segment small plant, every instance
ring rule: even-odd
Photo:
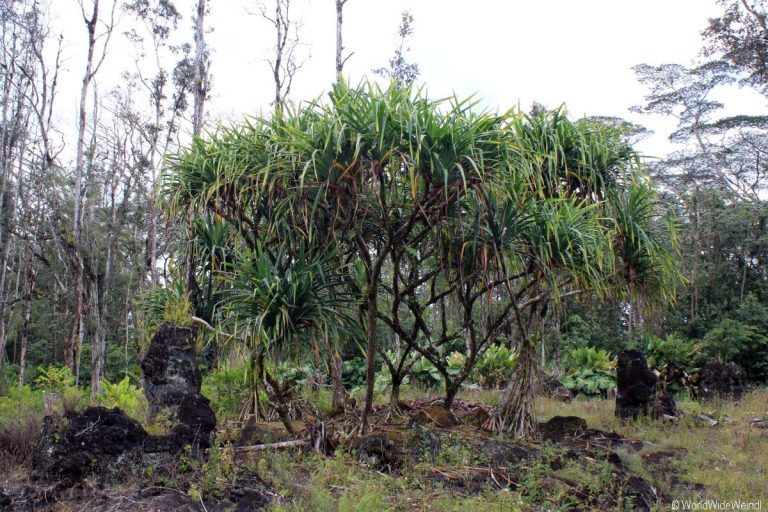
[[[590,396],[606,396],[608,392],[616,387],[616,381],[613,373],[587,368],[578,368],[563,376],[561,380],[563,385],[569,390],[575,393]]]
[[[203,394],[210,399],[212,404],[216,409],[217,417],[236,417],[240,412],[244,402],[248,399],[249,393],[245,384],[245,370],[243,366],[236,366],[231,368],[220,368],[215,371],[209,372],[204,378],[202,389]]]
[[[691,387],[690,376],[698,372],[698,368],[701,357],[701,350],[699,344],[675,334],[669,334],[665,340],[654,336],[649,336],[645,352],[647,356],[649,367],[661,372],[668,388],[674,392],[678,392]]]
[[[119,382],[115,384],[111,383],[107,380],[102,380],[103,392],[97,394],[98,401],[104,406],[109,408],[118,407],[132,417],[142,422],[146,420],[148,415],[148,404],[141,390],[130,382],[129,376],[127,376]]]
[[[59,367],[51,365],[46,368],[39,368],[39,376],[35,379],[35,383],[41,388],[47,391],[55,393],[62,393],[69,388],[74,386],[75,380],[68,367]]]
[[[442,376],[436,367],[428,360],[422,357],[412,365],[410,372],[411,377],[417,382],[428,388],[432,388],[440,386],[443,381]]]
[[[178,326],[188,326],[192,324],[193,308],[193,304],[184,296],[172,295],[167,298],[163,314],[163,320]]]
[[[599,350],[592,347],[580,347],[572,350],[565,355],[566,369],[586,368],[603,371],[613,371],[617,363],[606,350]]]
[[[572,350],[566,354],[565,361],[566,373],[561,379],[564,386],[575,393],[590,396],[600,395],[605,397],[608,391],[616,387],[615,370],[616,362],[606,350],[598,350],[592,347],[581,347]]]
[[[506,346],[494,344],[489,346],[478,362],[473,370],[474,380],[481,386],[486,389],[498,388],[508,382],[512,375],[517,359],[517,353]]]
[[[343,361],[342,368],[343,382],[348,389],[352,389],[365,384],[367,364],[365,357],[356,357]]]

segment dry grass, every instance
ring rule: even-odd
[[[739,403],[728,400],[718,400],[701,403],[688,400],[678,401],[678,406],[686,416],[674,423],[644,419],[633,421],[621,421],[614,416],[615,403],[613,399],[579,399],[566,403],[542,397],[537,399],[536,411],[539,421],[545,421],[553,416],[578,416],[586,420],[589,427],[616,432],[626,437],[647,442],[646,452],[684,448],[685,454],[673,464],[679,478],[690,485],[691,490],[684,496],[672,495],[674,499],[703,499],[761,501],[768,504],[768,430],[751,426],[751,419],[763,419],[768,426],[768,389],[759,389],[746,394]],[[498,403],[500,391],[495,390],[461,391],[460,398],[494,405]],[[431,392],[405,387],[400,395],[406,400],[440,396],[439,392]],[[622,454],[623,461],[636,472],[650,476],[637,454]],[[719,420],[719,424],[714,427],[695,421],[695,416],[704,412]],[[697,485],[705,487],[703,491],[695,489]],[[679,487],[671,493],[680,493]]]
[[[751,420],[758,418],[768,421],[768,390],[760,389],[745,395],[739,403],[728,401],[716,401],[704,403],[685,401],[677,404],[687,415],[675,423],[648,420],[620,421],[613,416],[614,404],[613,400],[575,400],[568,404],[546,399],[539,400],[537,410],[540,421],[556,415],[573,415],[583,417],[590,427],[615,431],[629,438],[642,440],[649,444],[648,451],[666,450],[681,448],[685,449],[685,455],[673,465],[680,478],[691,485],[702,484],[705,491],[690,491],[689,496],[671,496],[675,499],[703,498],[768,502],[768,430],[751,426]],[[702,411],[719,419],[719,424],[713,427],[697,422],[694,417]],[[631,455],[626,462],[631,466],[638,465]]]
[[[42,425],[40,416],[34,413],[30,413],[13,419],[7,419],[0,423],[0,469],[5,470],[16,467],[27,463],[38,441]]]

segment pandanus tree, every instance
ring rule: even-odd
[[[286,247],[290,254],[324,254],[332,249],[337,267],[343,271],[347,297],[356,303],[366,335],[366,402],[361,418],[361,431],[366,429],[373,398],[376,353],[382,349],[377,330],[386,326],[403,345],[400,358],[387,363],[400,377],[408,369],[408,352],[427,358],[445,378],[447,408],[482,353],[502,334],[515,334],[521,355],[514,381],[492,425],[525,436],[533,431],[532,401],[536,368],[532,344],[551,302],[582,291],[604,292],[620,282],[618,240],[630,240],[630,246],[649,257],[643,272],[651,274],[660,270],[654,258],[664,254],[663,237],[637,237],[616,227],[632,225],[632,219],[617,220],[622,191],[645,187],[634,152],[610,129],[585,122],[570,122],[562,112],[546,112],[530,117],[511,112],[503,114],[477,113],[469,101],[431,100],[411,86],[392,87],[383,91],[372,85],[351,88],[342,82],[335,85],[327,100],[254,120],[239,128],[223,129],[209,141],[198,140],[173,160],[164,180],[163,192],[174,212],[197,215],[207,211],[234,227],[244,248]],[[448,348],[463,344],[467,357],[458,377],[447,372]],[[648,221],[658,214],[652,205]]]
[[[268,368],[265,361],[267,355],[276,368],[285,352],[315,334],[328,334],[329,330],[335,334],[344,328],[344,316],[338,309],[347,303],[337,269],[331,268],[329,255],[307,253],[303,251],[293,253],[286,250],[272,251],[259,246],[258,249],[245,251],[223,276],[229,286],[223,302],[232,336],[244,340],[249,352],[249,374],[254,400],[254,414],[259,416],[258,386],[262,385],[272,406],[289,432],[295,433],[289,412],[290,382],[282,382],[277,374]]]
[[[366,403],[360,423],[364,430],[373,401],[379,293],[383,267],[393,250],[422,242],[458,200],[480,185],[491,168],[503,166],[504,117],[473,113],[468,102],[431,101],[408,87],[393,87],[383,92],[372,86],[351,89],[341,82],[334,87],[328,104],[313,103],[295,111],[287,110],[268,119],[258,119],[239,129],[224,130],[210,142],[199,141],[176,158],[165,181],[164,192],[176,211],[209,210],[231,223],[240,232],[244,245],[282,243],[310,247],[317,251],[334,246],[341,265],[353,263],[358,272],[348,280],[363,314],[367,339]]]
[[[501,183],[501,196],[514,203],[522,200],[532,217],[523,230],[508,237],[507,250],[500,254],[501,264],[510,268],[515,280],[507,282],[510,295],[518,298],[512,310],[519,333],[518,362],[511,382],[503,394],[501,404],[487,426],[523,437],[535,436],[536,430],[533,402],[538,367],[535,363],[535,340],[540,336],[549,305],[569,296],[588,292],[600,296],[614,294],[672,299],[679,276],[674,257],[675,239],[673,225],[666,217],[648,179],[643,173],[638,156],[623,140],[620,131],[586,120],[571,123],[559,110],[522,118],[514,124],[515,137],[520,153],[519,165],[528,166],[531,172],[540,177],[540,185],[530,196],[521,198],[519,186],[508,180]]]

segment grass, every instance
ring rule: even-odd
[[[697,500],[703,497],[719,500],[759,500],[768,504],[768,436],[765,431],[749,426],[752,418],[768,419],[768,390],[762,389],[746,394],[738,404],[730,401],[714,401],[701,404],[687,400],[678,402],[678,406],[687,415],[677,422],[641,420],[637,421],[620,421],[613,414],[614,402],[610,400],[575,400],[568,404],[541,398],[537,405],[539,420],[545,420],[556,415],[574,415],[584,418],[591,428],[614,431],[626,437],[651,443],[647,452],[684,449],[680,458],[672,464],[682,480],[694,486],[704,485],[705,491],[692,491],[688,496],[672,496],[676,499],[693,498]],[[713,427],[695,422],[695,416],[703,411],[720,420],[719,425]],[[622,454],[623,461],[633,469],[642,471],[638,455]]]
[[[661,488],[671,499],[700,501],[704,499],[758,501],[768,503],[768,436],[750,425],[750,419],[768,417],[768,390],[762,388],[745,395],[740,403],[717,401],[700,404],[689,400],[680,400],[677,405],[687,415],[677,422],[643,420],[623,422],[614,417],[614,400],[578,399],[568,403],[542,398],[537,401],[537,415],[542,422],[556,415],[584,417],[590,427],[619,433],[627,438],[645,441],[646,447],[639,453],[620,452],[621,461],[635,474],[653,480],[659,476],[643,462],[644,456],[672,451],[680,456],[670,461],[670,467],[679,480],[673,488],[661,481]],[[277,458],[268,463],[274,484],[292,497],[272,505],[272,511],[327,510],[354,511],[360,510],[457,511],[531,510],[546,504],[554,509],[569,509],[567,500],[558,502],[558,490],[547,489],[552,473],[545,465],[537,471],[535,465],[529,471],[529,477],[514,491],[489,491],[474,495],[453,489],[442,489],[439,483],[426,479],[425,466],[411,468],[396,476],[362,469],[349,453],[340,452],[333,459],[309,458],[296,463],[286,454],[261,454],[264,459]],[[553,474],[599,492],[610,485],[611,474],[607,467],[596,465],[594,474],[586,474],[577,463],[567,463]],[[446,449],[437,464],[458,465],[476,462],[464,446],[458,443]],[[462,392],[460,398],[493,404],[498,401],[498,391]],[[426,398],[439,395],[420,389],[404,387],[401,397],[406,400]],[[713,427],[695,422],[695,416],[703,412],[720,419],[719,425]]]
[[[467,511],[473,512],[541,509],[568,510],[574,504],[562,482],[570,482],[594,496],[605,495],[613,483],[609,465],[598,461],[585,473],[583,461],[568,461],[561,446],[544,444],[544,458],[562,458],[565,462],[554,471],[548,464],[534,461],[525,469],[525,475],[515,490],[469,489],[446,485],[435,477],[434,468],[482,467],[486,464],[458,433],[446,435],[437,458],[426,452],[420,462],[397,473],[385,474],[360,465],[354,452],[340,450],[331,458],[293,451],[251,452],[235,455],[229,450],[218,451],[206,461],[194,462],[194,468],[176,476],[170,471],[164,484],[190,496],[215,496],[231,486],[233,481],[246,482],[258,475],[272,487],[279,497],[271,502],[270,511]],[[670,499],[700,501],[706,499],[768,502],[768,433],[749,424],[753,418],[768,419],[768,388],[747,393],[738,404],[729,401],[697,402],[682,399],[677,405],[686,415],[677,422],[643,420],[623,421],[614,417],[614,400],[576,399],[568,404],[540,397],[535,408],[540,422],[557,415],[582,417],[593,428],[616,432],[630,439],[645,441],[645,448],[639,453],[617,452],[630,472],[656,483]],[[5,399],[0,405],[5,421],[0,421],[0,448],[7,447],[2,459],[22,460],[28,453],[10,453],[9,447],[28,446],[39,426],[33,422],[22,422],[16,400]],[[668,467],[679,481],[659,480],[658,471],[647,463],[646,457],[670,452],[678,455],[669,459]],[[494,405],[499,401],[499,391],[464,391],[458,398]],[[330,408],[330,391],[323,389],[318,392],[302,394],[322,413]],[[439,397],[439,392],[405,386],[400,393],[403,401]],[[720,421],[715,427],[697,422],[695,416],[705,412]],[[157,417],[148,430],[161,434],[169,422]],[[37,416],[42,407],[38,404],[29,410],[30,416]],[[387,404],[388,396],[377,396],[377,403]]]

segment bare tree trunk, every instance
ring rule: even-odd
[[[336,45],[335,68],[337,81],[341,81],[343,78],[343,66],[352,54],[351,53],[344,58],[343,35],[342,31],[343,25],[343,9],[348,0],[336,0]]]
[[[193,123],[193,136],[199,137],[202,129],[204,117],[204,106],[208,88],[208,58],[207,51],[205,47],[205,30],[206,0],[198,0],[195,22],[195,53],[193,95],[194,100]]]
[[[269,22],[275,29],[275,43],[273,60],[268,60],[274,83],[274,106],[277,112],[282,111],[285,102],[290,92],[295,74],[301,67],[303,63],[297,63],[295,56],[295,51],[298,45],[298,30],[299,24],[291,20],[291,0],[274,0],[275,4],[274,15],[268,14],[265,5],[260,6],[260,16]]]
[[[107,239],[103,271],[96,274],[95,285],[93,289],[95,300],[92,311],[96,326],[92,344],[91,379],[92,399],[96,399],[97,394],[103,392],[103,383],[106,373],[107,314],[111,288],[110,283],[111,278],[115,237],[114,233],[117,228],[116,216],[117,212],[116,203],[116,194],[119,181],[117,174],[120,163],[117,156],[120,151],[116,148],[113,154],[111,174],[109,178],[110,208],[109,220],[107,226]]]
[[[377,306],[378,280],[378,273],[369,284],[369,288],[367,306],[367,328],[366,332],[367,338],[366,356],[367,360],[366,380],[365,399],[365,403],[360,422],[360,432],[365,433],[368,429],[368,418],[372,410],[374,397],[375,371],[375,359],[377,348]]]
[[[323,345],[326,355],[329,371],[329,375],[332,386],[332,401],[331,410],[335,413],[343,412],[345,410],[346,394],[343,384],[342,365],[342,361],[340,356],[330,343],[327,334],[323,333]]]
[[[80,349],[83,345],[85,325],[85,312],[84,265],[82,251],[82,216],[83,210],[82,199],[85,162],[85,137],[87,118],[87,104],[88,92],[95,76],[104,60],[106,50],[114,24],[115,1],[112,6],[112,16],[105,33],[106,37],[100,58],[96,62],[95,57],[100,0],[93,0],[91,16],[86,14],[84,6],[82,6],[82,13],[87,32],[88,48],[85,73],[83,77],[79,103],[74,192],[74,203],[72,223],[72,241],[66,245],[72,269],[74,286],[73,290],[75,302],[73,326],[71,336],[65,343],[64,352],[65,363],[77,378],[79,371],[78,365]]]
[[[529,339],[524,339],[520,345],[520,349],[515,370],[511,381],[502,394],[499,406],[492,420],[491,428],[501,433],[508,433],[519,438],[528,439],[537,437],[537,424],[535,414],[535,382],[538,378],[538,366],[535,359],[535,348]]]
[[[20,339],[20,348],[18,360],[19,362],[19,369],[18,384],[19,388],[23,387],[25,383],[26,359],[27,347],[32,306],[32,300],[36,285],[36,274],[31,257],[31,251],[28,252],[27,260],[25,266],[26,270],[25,275],[25,285],[23,321]]]

